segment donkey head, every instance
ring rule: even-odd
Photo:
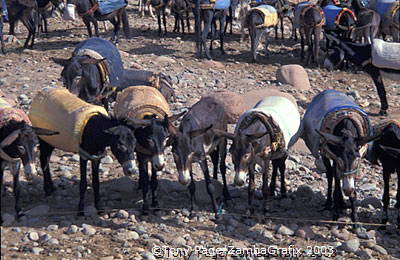
[[[136,130],[135,134],[137,138],[139,145],[145,148],[152,157],[152,163],[153,167],[157,170],[162,170],[165,164],[164,151],[167,145],[167,141],[170,135],[170,131],[173,127],[172,123],[178,119],[182,114],[178,114],[170,117],[166,116],[162,119],[159,119],[154,116],[149,117],[145,117],[145,119],[150,119],[150,125]]]
[[[233,134],[223,131],[218,130],[214,130],[214,133],[219,136],[227,138],[232,140],[232,144],[229,150],[232,156],[232,161],[234,165],[235,171],[235,176],[234,181],[236,185],[241,186],[245,184],[247,176],[247,172],[250,166],[255,162],[256,154],[255,145],[257,140],[267,134],[268,132],[257,134],[249,135],[243,134],[239,131],[237,134]]]
[[[21,159],[24,169],[25,175],[28,180],[32,179],[33,175],[36,175],[35,160],[36,147],[38,143],[37,135],[54,135],[59,133],[50,130],[39,128],[32,127],[23,122],[11,121],[10,124],[15,129],[11,133],[6,136],[0,144],[0,157],[5,160],[11,162],[16,162]]]
[[[116,126],[110,128],[104,131],[107,134],[111,137],[111,143],[110,147],[112,152],[115,156],[120,164],[122,165],[124,174],[128,176],[134,174],[136,166],[134,158],[134,154],[136,146],[136,139],[134,133],[134,129],[147,126],[151,123],[147,120],[129,119],[129,121],[123,122]]]
[[[400,158],[400,128],[397,124],[393,123],[390,123],[389,125],[385,127],[382,132],[379,140],[374,142],[374,146],[378,146],[379,148],[377,149],[384,151],[383,155],[381,156],[386,156],[392,159],[396,158],[398,161]]]
[[[100,74],[98,69],[97,64],[103,61],[103,59],[98,59],[90,58],[86,56],[74,56],[69,59],[65,59],[53,58],[54,62],[64,67],[61,73],[61,76],[63,81],[64,87],[68,89],[72,93],[78,96],[82,99],[88,102],[92,103],[96,103],[96,97],[102,89],[102,83]]]
[[[348,129],[344,128],[339,135],[335,135],[318,131],[317,131],[325,142],[329,145],[324,151],[328,153],[328,157],[335,161],[336,167],[336,174],[342,181],[342,189],[346,196],[350,196],[354,192],[355,188],[355,176],[358,172],[359,164],[360,166],[361,159],[365,152],[361,150],[363,146],[377,137],[378,136],[374,136],[358,137],[358,134]]]
[[[199,137],[204,134],[210,129],[212,128],[212,125],[201,129],[190,131],[182,131],[182,129],[177,130],[174,128],[170,128],[170,137],[167,144],[172,146],[172,152],[179,176],[179,182],[184,185],[188,185],[191,179],[190,174],[195,157],[196,156],[194,147],[199,144],[197,141],[196,137]],[[199,156],[205,156],[204,154]]]

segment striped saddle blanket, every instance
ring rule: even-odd
[[[261,14],[263,16],[264,20],[264,22],[263,27],[267,27],[274,26],[278,23],[278,15],[276,10],[273,6],[269,5],[260,5],[249,10],[251,11],[247,13],[250,14],[250,12],[257,12]]]
[[[327,132],[332,134],[335,126],[344,118],[351,118],[355,123],[359,131],[360,135],[372,135],[372,128],[368,117],[365,111],[360,108],[355,102],[353,98],[341,92],[331,89],[330,90],[326,90],[315,96],[307,108],[303,120],[304,128],[303,137],[307,146],[315,158],[320,158],[320,136],[316,131],[316,129],[322,131]],[[334,118],[336,122],[326,122],[326,118]]]
[[[338,6],[332,5],[328,5],[323,8],[324,15],[326,20],[325,25],[325,27],[328,29],[336,29],[336,21],[338,17],[343,10],[348,10],[346,9]]]
[[[383,68],[399,70],[400,72],[400,43],[392,42],[386,42],[380,39],[374,39],[373,41],[372,48],[371,53],[372,51],[372,62],[376,67]]]
[[[127,1],[125,0],[97,0],[97,1],[99,5],[99,12],[103,15],[110,13],[121,8],[126,6],[127,5]]]

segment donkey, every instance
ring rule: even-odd
[[[308,4],[300,4],[296,6],[295,11],[295,17],[298,17],[298,23],[300,33],[301,45],[301,60],[303,63],[305,56],[305,42],[308,46],[308,54],[306,62],[306,65],[309,65],[311,61],[319,66],[319,57],[320,41],[320,37],[325,20],[324,14],[322,10],[319,6],[311,4],[306,2]]]
[[[50,196],[55,190],[51,177],[50,166],[50,157],[55,148],[66,151],[75,152],[79,152],[80,158],[80,198],[78,208],[78,215],[84,215],[84,206],[85,194],[87,187],[87,163],[90,159],[92,168],[92,182],[94,194],[94,204],[97,210],[101,213],[102,209],[100,204],[99,187],[99,171],[100,161],[105,155],[105,149],[109,147],[121,165],[125,175],[131,175],[135,173],[134,151],[136,146],[136,139],[134,135],[134,130],[139,127],[147,126],[149,122],[145,120],[129,119],[122,120],[108,115],[103,108],[90,105],[76,97],[64,89],[57,89],[48,91],[44,88],[33,100],[29,116],[34,126],[39,126],[43,124],[50,124],[53,128],[60,132],[60,138],[56,139],[39,137],[40,163],[44,177],[44,189],[46,196]],[[76,140],[75,133],[72,137],[68,129],[80,129],[79,133],[80,138]],[[71,106],[78,107],[81,109],[72,109],[73,111],[66,115],[65,109]],[[60,113],[64,114],[60,120]],[[78,118],[85,118],[85,120],[78,120]],[[46,114],[45,118],[42,117]]]
[[[335,35],[326,33],[325,35],[330,43],[327,45],[333,45],[326,51],[328,52],[324,62],[324,67],[332,70],[340,67],[346,59],[363,70],[369,75],[370,75],[376,87],[378,95],[380,100],[381,106],[379,114],[382,115],[387,115],[387,110],[389,107],[386,95],[385,86],[383,82],[383,77],[387,77],[398,81],[400,77],[400,68],[396,69],[393,69],[378,67],[371,62],[372,58],[372,44],[362,44],[354,43],[348,40],[339,38]]]
[[[356,199],[355,178],[357,174],[360,163],[366,152],[368,143],[378,136],[372,136],[372,129],[370,125],[368,117],[362,109],[356,105],[353,99],[341,92],[334,90],[325,90],[313,98],[306,110],[303,120],[304,126],[303,139],[315,158],[321,158],[327,170],[327,177],[328,185],[327,200],[325,206],[326,209],[332,209],[333,220],[339,219],[339,211],[345,207],[345,205],[342,192],[349,197],[351,205],[351,218],[353,222],[357,222],[357,215],[355,203]],[[360,226],[356,223],[353,228],[360,232]],[[332,208],[332,187],[334,179],[333,204]]]
[[[36,0],[6,0],[7,4],[8,12],[8,17],[10,26],[10,30],[9,35],[15,35],[15,25],[18,20],[21,20],[24,25],[28,31],[28,35],[26,39],[24,44],[24,48],[33,48],[36,32],[38,26],[39,16],[38,6]]]
[[[184,23],[186,18],[186,20],[188,33],[190,33],[190,21],[189,12],[191,9],[191,2],[187,0],[174,0],[173,3],[171,7],[171,11],[175,18],[175,23],[174,27],[173,32],[178,32],[178,33],[182,30],[182,34],[185,34],[185,27]]]
[[[168,33],[167,32],[166,12],[166,9],[170,7],[172,5],[172,1],[170,0],[149,0],[151,4],[151,5],[155,10],[157,15],[158,25],[158,34],[161,36],[163,34],[162,30],[161,21],[161,15],[162,17],[164,27],[164,34]]]
[[[277,11],[273,6],[267,5],[262,5],[258,7],[250,9],[246,17],[246,26],[249,30],[249,34],[251,42],[252,59],[254,63],[257,58],[257,49],[259,45],[260,40],[265,34],[265,51],[268,56],[268,43],[269,45],[268,36],[269,32],[275,27],[278,21]],[[264,21],[266,15],[272,16],[270,24],[265,24],[265,19]],[[265,10],[264,12],[259,10]]]
[[[39,27],[41,30],[41,32],[48,33],[48,27],[47,18],[52,15],[52,14],[55,8],[56,9],[58,10],[62,13],[65,6],[62,0],[37,0],[39,13],[40,18],[39,21]]]
[[[220,30],[219,29],[220,47],[220,51],[224,56],[225,52],[223,46],[224,42],[225,28],[226,17],[227,11],[230,5],[231,0],[217,0],[213,2],[209,0],[195,0],[195,4],[193,10],[195,18],[196,45],[196,50],[198,58],[202,58],[203,49],[207,59],[212,59],[210,53],[212,49],[212,44],[214,39],[214,35],[212,32],[212,38],[210,43],[210,51],[206,46],[207,37],[210,31],[214,29],[216,32],[216,28],[212,26],[214,21],[219,20]],[[203,30],[201,25],[202,21],[204,23]]]
[[[387,36],[392,36],[392,40],[395,42],[400,42],[400,6],[399,2],[395,0],[390,1],[372,0],[368,2],[368,7],[379,13],[380,17],[381,15],[380,33],[385,41]]]
[[[218,130],[213,130],[217,135],[233,140],[230,150],[235,169],[235,184],[242,187],[246,181],[247,171],[249,176],[248,193],[248,213],[253,215],[254,211],[253,203],[256,186],[255,181],[255,165],[258,164],[262,167],[263,180],[262,189],[264,200],[264,214],[267,210],[267,197],[275,194],[276,179],[279,169],[281,182],[281,192],[282,196],[286,196],[285,174],[285,162],[288,156],[288,150],[297,140],[300,133],[300,115],[296,105],[292,103],[288,98],[273,96],[262,99],[258,102],[253,109],[246,111],[240,118],[236,126],[234,134],[225,132]],[[271,160],[273,169],[270,185],[268,189],[268,177],[269,167]]]
[[[179,182],[184,185],[188,185],[190,196],[191,206],[190,211],[192,212],[194,208],[195,198],[195,184],[192,169],[192,164],[198,162],[202,170],[205,177],[206,188],[212,202],[213,211],[216,219],[220,219],[220,210],[222,205],[218,206],[214,188],[210,176],[207,163],[207,154],[211,157],[213,165],[213,178],[217,181],[218,173],[218,164],[222,177],[224,186],[223,191],[224,199],[226,203],[231,199],[226,180],[226,166],[225,161],[227,153],[226,148],[227,143],[226,139],[215,134],[214,131],[218,129],[226,132],[227,124],[223,106],[215,102],[208,98],[203,98],[198,102],[192,106],[182,120],[179,129],[169,128],[170,137],[167,145],[172,145],[172,151],[179,176]]]
[[[13,176],[13,191],[15,198],[15,210],[18,218],[22,215],[22,212],[20,204],[19,173],[21,163],[21,160],[24,167],[25,176],[27,180],[31,180],[34,175],[36,175],[35,158],[35,150],[38,143],[37,135],[54,135],[58,133],[56,132],[45,129],[32,127],[27,115],[20,109],[13,108],[2,99],[0,99],[1,106],[0,111],[0,139],[2,140],[0,144],[0,194],[3,190],[3,176],[4,170],[7,165]],[[2,224],[2,218],[0,221]]]
[[[114,102],[116,91],[120,91],[130,86],[143,85],[148,85],[159,89],[166,99],[176,101],[176,97],[172,85],[171,78],[163,74],[157,74],[149,71],[139,70],[125,70],[118,49],[110,42],[106,40],[98,38],[90,38],[77,45],[70,59],[52,58],[53,61],[63,67],[61,75],[65,88],[77,95],[82,99],[93,104],[103,104],[108,111],[109,102]]]
[[[4,19],[5,13],[3,10],[7,8],[5,5],[5,0],[2,0],[2,4],[0,6],[0,49],[3,55],[4,54],[5,54],[4,42],[3,35]],[[8,17],[8,14],[7,15]]]
[[[151,1],[149,0],[139,0],[139,4],[138,2],[140,16],[143,17],[145,16],[146,7],[148,11],[150,16],[153,18],[154,18],[153,9],[151,5]]]
[[[355,34],[351,38],[355,39],[360,38],[362,43],[367,43],[371,44],[373,39],[377,36],[381,20],[380,15],[376,12],[363,6],[360,0],[352,0],[351,5],[352,9],[356,15],[357,19],[356,26],[353,32]]]
[[[374,126],[374,131],[378,131],[380,134],[379,138],[373,142],[372,148],[368,158],[372,163],[377,164],[380,160],[383,170],[384,189],[383,198],[383,211],[382,224],[386,224],[388,221],[388,211],[390,199],[389,193],[390,189],[390,175],[397,172],[398,180],[396,201],[397,201],[395,206],[398,210],[397,225],[400,225],[400,152],[400,124],[398,120],[390,120]]]
[[[126,5],[122,7],[107,14],[102,14],[99,9],[99,5],[96,0],[67,0],[67,4],[71,6],[75,6],[79,16],[81,16],[83,21],[86,26],[88,31],[89,37],[92,37],[91,22],[94,26],[95,32],[95,36],[99,38],[98,25],[97,21],[109,21],[114,25],[112,40],[114,43],[118,43],[119,39],[119,33],[121,22],[122,22],[124,33],[126,38],[129,38],[130,33],[128,17],[126,11]]]

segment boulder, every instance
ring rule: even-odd
[[[307,73],[301,65],[293,64],[289,64],[291,65],[285,65],[279,68],[276,73],[276,77],[278,81],[284,84],[289,84],[293,86],[295,88],[301,90],[307,90],[311,89]]]

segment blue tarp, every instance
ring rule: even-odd
[[[353,109],[359,111],[367,120],[369,123],[368,117],[365,111],[360,108],[355,102],[353,98],[349,96],[342,92],[331,89],[332,90],[326,90],[315,96],[307,108],[303,119],[304,127],[304,137],[307,146],[315,157],[319,159],[319,149],[320,139],[319,135],[314,129],[320,129],[323,120],[329,113],[337,111],[344,109]],[[369,124],[369,136],[371,133],[372,129]]]
[[[387,11],[391,8],[392,4],[393,6],[397,0],[377,0],[376,3],[376,12],[378,12],[381,16],[385,15]]]
[[[214,9],[219,10],[221,10],[228,9],[230,5],[231,1],[229,0],[216,0],[215,3]]]
[[[127,2],[124,0],[98,0],[99,7],[99,11],[102,15],[110,13],[127,5]]]
[[[326,28],[331,29],[336,29],[335,20],[335,19],[339,13],[339,12],[344,8],[333,5],[332,6],[331,4],[324,7],[323,10],[325,17],[326,21],[325,24]]]
[[[1,0],[1,5],[2,13],[0,13],[0,15],[2,15],[5,21],[8,21],[8,12],[6,2],[6,0]]]
[[[120,81],[124,72],[122,60],[118,50],[111,42],[100,38],[93,37],[78,44],[74,51],[75,56],[79,50],[86,49],[92,50],[96,52],[106,59],[106,62],[108,66],[110,83],[114,86],[119,86]]]

